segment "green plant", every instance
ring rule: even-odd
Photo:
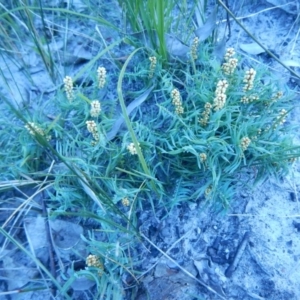
[[[292,128],[285,124],[287,115],[293,109],[292,96],[287,90],[285,96],[281,91],[276,89],[277,85],[274,78],[268,86],[262,83],[271,75],[266,70],[260,69],[258,74],[252,67],[247,71],[237,69],[238,61],[232,48],[227,50],[222,65],[212,59],[213,51],[213,45],[205,44],[200,46],[197,61],[193,61],[184,71],[177,71],[170,75],[170,69],[166,72],[162,69],[156,71],[156,79],[160,84],[155,96],[158,100],[157,109],[153,114],[145,118],[138,119],[135,124],[136,147],[138,142],[147,144],[146,150],[156,154],[154,159],[146,160],[152,163],[151,173],[157,175],[164,187],[171,186],[179,179],[181,187],[186,193],[180,193],[182,200],[196,200],[204,197],[218,207],[227,208],[234,194],[234,190],[247,182],[249,176],[253,178],[254,183],[270,175],[279,176],[288,171],[290,165],[299,155],[299,147],[293,145]],[[169,180],[161,179],[164,173]]]
[[[280,176],[288,171],[291,163],[300,156],[299,147],[293,144],[293,129],[288,123],[288,116],[294,106],[292,93],[284,86],[279,89],[275,78],[264,67],[243,69],[232,48],[228,49],[221,63],[216,57],[216,46],[212,36],[215,28],[216,8],[203,27],[193,35],[192,16],[196,15],[199,24],[205,21],[206,1],[193,2],[192,9],[184,2],[150,0],[146,1],[119,0],[135,34],[125,36],[135,47],[121,68],[111,53],[121,40],[113,41],[108,47],[104,39],[97,43],[105,47],[72,76],[68,72],[64,75],[56,73],[61,60],[56,61],[47,38],[45,13],[49,11],[56,16],[65,13],[68,17],[63,31],[67,37],[69,18],[92,20],[118,31],[116,27],[93,11],[92,2],[87,5],[90,15],[60,8],[46,8],[41,6],[29,6],[22,3],[13,10],[5,10],[0,16],[6,25],[0,26],[0,35],[9,40],[7,51],[13,50],[24,37],[19,26],[28,29],[35,47],[53,81],[60,84],[45,102],[42,96],[37,104],[38,109],[16,107],[3,95],[4,101],[9,105],[2,111],[0,143],[6,147],[1,151],[2,190],[17,189],[25,186],[42,188],[49,210],[46,219],[65,217],[84,224],[91,219],[93,225],[87,227],[82,238],[89,253],[85,258],[74,248],[74,253],[88,263],[80,270],[71,269],[71,274],[62,285],[41,265],[40,261],[13,237],[13,231],[0,230],[3,236],[32,259],[54,283],[58,291],[65,296],[72,285],[81,276],[91,279],[98,284],[94,297],[121,300],[123,292],[122,276],[126,273],[136,277],[134,249],[140,238],[136,212],[152,209],[154,215],[161,206],[168,212],[181,202],[200,201],[218,209],[228,208],[239,187],[250,186],[268,176]],[[189,46],[182,43],[176,48],[182,55],[174,55],[174,33],[180,35]],[[37,11],[41,14],[43,39],[34,28]],[[146,47],[141,47],[141,39],[137,42],[132,40],[139,35],[150,41]],[[19,218],[26,214],[25,208],[16,208]],[[24,203],[31,203],[32,199],[24,193]],[[14,123],[11,130],[7,126],[12,119]],[[8,31],[14,32],[13,38],[8,38]],[[36,204],[34,209],[40,213],[41,207]],[[177,18],[173,21],[176,8],[179,12]],[[180,27],[188,28],[183,35]],[[24,71],[29,74],[28,69],[23,62]],[[109,58],[99,62],[107,53]],[[68,52],[65,40],[64,55]],[[41,289],[47,289],[49,284],[44,284]],[[13,173],[6,170],[13,167]]]
[[[165,173],[168,178],[173,178],[171,185],[180,177],[180,183],[183,187],[187,187],[184,200],[197,200],[205,196],[208,202],[223,208],[227,208],[234,194],[235,188],[248,181],[248,176],[252,177],[254,183],[268,176],[280,176],[288,171],[290,165],[299,155],[299,146],[293,145],[293,128],[285,123],[288,114],[293,108],[291,93],[287,89],[284,93],[279,90],[276,81],[267,70],[260,69],[256,72],[252,67],[248,70],[237,69],[238,61],[232,48],[227,50],[222,65],[212,59],[213,47],[208,44],[199,46],[198,60],[194,62],[197,68],[187,66],[185,70],[177,71],[176,76],[161,70],[157,81],[162,83],[162,87],[156,94],[156,98],[161,100],[158,104],[158,113],[149,117],[147,121],[148,127],[152,129],[147,133],[153,150],[157,155],[155,174]],[[268,78],[272,78],[269,84],[263,84]],[[141,119],[140,123],[146,126]]]
[[[151,47],[153,49],[157,49],[158,54],[163,58],[167,60],[167,49],[165,37],[165,33],[169,32],[171,25],[171,15],[176,3],[175,1],[167,1],[151,0],[145,1],[133,0],[125,1],[119,0],[120,5],[126,11],[126,16],[129,20],[131,26],[134,32],[144,32],[145,36],[150,39]]]
[[[173,56],[179,56],[184,59],[187,53],[188,48],[185,44],[190,38],[195,27],[192,23],[194,14],[197,16],[198,23],[203,24],[206,7],[206,1],[192,1],[190,8],[186,1],[179,2],[173,0],[169,1],[151,0],[144,1],[138,0],[117,0],[125,13],[126,20],[130,23],[133,32],[126,36],[129,43],[137,47],[144,45],[148,46],[152,51],[156,52],[156,56],[160,57],[163,64],[170,60]],[[180,39],[184,39],[182,43]],[[185,20],[184,25],[182,20]]]

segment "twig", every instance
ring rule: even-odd
[[[280,64],[285,68],[292,74],[299,79],[300,79],[300,75],[299,75],[286,65],[271,52],[261,43],[241,24],[234,15],[224,3],[220,0],[218,0],[218,2],[227,12],[236,22],[256,43],[263,49],[264,49],[266,53],[267,53]]]
[[[227,41],[230,39],[231,35],[231,26],[230,21],[229,14],[226,10],[226,20],[228,28],[228,34]],[[227,7],[229,7],[228,2],[228,0],[225,0],[226,2]]]
[[[252,217],[250,218],[256,217],[263,218],[266,216],[262,215],[258,214],[259,215],[251,214],[228,214],[228,216],[233,217]],[[276,215],[276,217],[281,218],[300,218],[300,214],[295,214],[293,215],[285,215],[287,216],[281,215]]]
[[[188,231],[182,236],[171,245],[165,252],[167,254],[183,239],[193,230],[191,229]],[[151,270],[158,264],[162,256],[160,256],[157,260],[151,267],[141,274],[138,278],[139,279],[149,272]],[[146,246],[144,247],[148,250],[146,247]]]
[[[233,261],[231,265],[229,266],[225,272],[225,276],[229,278],[229,276],[230,278],[237,267],[241,258],[243,254],[249,239],[250,233],[248,232],[247,231],[244,235],[243,239],[238,248]]]
[[[240,20],[253,17],[260,14],[270,10],[272,10],[283,7],[284,6],[288,5],[292,3],[294,3],[294,1],[293,1],[280,5],[274,7],[270,7],[259,11],[245,16],[237,17],[235,18],[238,20]],[[222,20],[221,20],[217,22],[217,24],[227,22],[227,18]],[[227,8],[228,7],[229,7],[227,3],[226,1]],[[234,18],[229,19],[231,20]]]
[[[187,275],[192,278],[199,283],[199,284],[203,286],[208,290],[221,298],[221,299],[226,300],[226,298],[225,298],[212,288],[206,284],[202,281],[196,278],[196,277],[181,266],[173,259],[158,247],[152,242],[142,233],[140,233],[143,238],[155,248],[161,253],[168,259],[173,263],[183,272]]]
[[[44,195],[45,192],[43,190],[42,195],[42,202],[43,216],[45,223],[45,227],[47,243],[49,248],[50,270],[51,274],[55,279],[56,277],[56,273],[54,257],[54,251],[53,242],[51,234],[51,229],[49,223],[48,213],[47,210],[46,201]],[[47,181],[48,177],[49,173],[50,174],[55,162],[54,160],[53,160],[49,168],[48,174],[47,175],[44,180],[44,184]],[[56,294],[56,289],[53,283],[52,284],[51,289],[51,293],[54,297]]]
[[[51,230],[50,227],[48,217],[47,209],[46,205],[46,201],[44,197],[43,198],[42,203],[43,213],[43,217],[45,221],[46,236],[47,242],[49,249],[50,266],[50,270],[51,274],[55,279],[56,277],[56,273],[54,257],[54,249],[51,237],[50,230]],[[54,297],[56,294],[56,289],[54,285],[52,285],[51,288],[51,292]]]

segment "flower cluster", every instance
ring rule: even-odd
[[[208,123],[212,107],[212,105],[208,102],[206,102],[204,108],[206,109],[202,112],[201,116],[202,115],[201,119],[199,119],[200,124],[205,127]]]
[[[156,69],[157,60],[155,56],[151,56],[153,57],[149,57],[150,63],[149,78],[152,78],[154,73],[155,67]]]
[[[193,40],[193,42],[191,46],[191,56],[193,60],[196,60],[198,56],[197,53],[199,45],[199,41],[200,42],[198,37],[195,37]]]
[[[200,153],[199,156],[200,156],[200,160],[202,163],[206,161],[207,157],[206,153]]]
[[[282,97],[283,96],[283,92],[282,91],[278,91],[272,98],[271,100],[276,101]]]
[[[230,47],[231,48],[227,48],[226,51],[225,55],[224,56],[224,60],[227,61],[235,55],[235,51],[234,48]]]
[[[271,105],[276,102],[283,96],[283,92],[282,91],[278,91],[271,99],[267,104],[267,105]]]
[[[127,145],[127,149],[131,155],[137,155],[137,150],[134,144],[135,143],[129,143],[131,144]],[[138,145],[140,145],[139,142]]]
[[[215,93],[215,97],[213,103],[213,107],[215,112],[216,111],[221,110],[225,105],[227,96],[225,95],[227,87],[228,89],[228,84],[226,80],[221,80],[217,83],[217,87]]]
[[[128,207],[130,205],[130,201],[129,201],[128,197],[124,197],[122,200],[122,205],[126,207]]]
[[[88,267],[92,267],[100,269],[98,271],[98,275],[101,276],[103,275],[104,268],[103,264],[98,256],[94,255],[89,255],[86,259],[86,264]]]
[[[256,95],[252,95],[248,96],[244,96],[241,98],[241,102],[245,104],[248,104],[253,102],[259,100],[259,97]]]
[[[247,137],[243,137],[240,142],[240,145],[243,151],[246,151],[249,146],[251,142],[251,139],[250,138],[246,136]]]
[[[206,188],[205,193],[205,197],[206,199],[210,199],[212,190],[212,186],[210,185]]]
[[[235,54],[235,52],[234,48],[228,48],[226,51],[224,58],[225,61],[222,66],[222,71],[223,69],[224,74],[229,75],[233,74],[237,66],[238,62],[238,60],[232,56],[236,55]]]
[[[74,94],[73,85],[73,81],[71,77],[70,76],[66,76],[63,81],[64,82],[64,86],[67,98],[70,101],[68,102],[72,102],[73,101],[75,97]]]
[[[93,117],[98,117],[101,111],[101,106],[99,101],[97,100],[95,100],[91,102],[90,116],[91,115]]]
[[[87,129],[92,135],[94,140],[91,143],[93,146],[97,144],[98,143],[100,138],[99,135],[97,125],[95,122],[96,121],[91,120],[93,121],[86,121]]]
[[[251,136],[251,141],[256,141],[261,134],[262,134],[262,130],[260,129],[258,129],[256,133],[256,135]]]
[[[243,91],[245,92],[251,90],[253,88],[253,84],[256,73],[256,71],[252,68],[251,68],[247,71],[246,71],[243,82],[245,83],[244,88],[243,86]]]
[[[182,103],[180,94],[179,90],[175,88],[176,89],[173,89],[171,93],[172,103],[175,107],[175,111],[178,115],[183,114],[184,110],[182,106]]]
[[[279,114],[276,119],[275,126],[276,128],[279,125],[283,125],[286,121],[287,111],[284,109],[282,109],[279,113]]]
[[[106,69],[103,67],[99,67],[97,70],[97,74],[98,86],[99,88],[103,88],[106,82]]]
[[[31,135],[35,136],[37,134],[42,136],[46,138],[47,141],[50,141],[51,137],[50,135],[47,136],[43,130],[44,129],[42,129],[37,125],[33,122],[28,122],[24,127],[26,128]]]

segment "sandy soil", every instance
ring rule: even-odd
[[[216,213],[198,204],[186,204],[176,208],[168,218],[161,221],[159,211],[156,217],[147,212],[141,215],[141,231],[151,242],[145,240],[138,252],[144,259],[140,265],[141,271],[146,273],[142,277],[135,297],[127,293],[128,299],[154,299],[169,300],[216,299],[260,299],[283,300],[300,299],[300,215],[299,192],[300,164],[295,162],[288,177],[278,180],[270,179],[249,190],[240,192],[227,213]],[[245,27],[257,37],[260,42],[296,71],[300,73],[299,2],[293,1],[287,5],[285,1],[267,1],[229,1],[229,6]],[[241,54],[245,55],[247,64],[262,63],[270,67],[273,73],[282,78],[282,84],[287,84],[299,95],[299,82],[259,47],[254,42],[235,22],[231,20],[231,36],[227,45],[232,46]],[[1,261],[1,269],[10,280],[0,282],[0,290],[4,291],[18,288],[26,282],[25,278],[37,276],[34,265],[29,263],[26,258],[12,252],[8,248],[1,254],[11,257]],[[84,247],[79,240],[83,228],[77,224],[68,243],[61,246],[63,259],[72,259],[71,255],[63,251],[73,244],[84,254]],[[8,299],[50,299],[49,295],[41,292],[22,295],[22,298],[12,296]],[[25,230],[29,231],[41,227],[38,217],[25,222]],[[46,83],[46,72],[39,75],[41,89],[49,91],[56,88]],[[43,236],[36,236],[32,242],[41,245],[38,255],[41,259],[46,255],[43,246]],[[299,124],[299,109],[296,107],[290,122]],[[73,299],[89,299],[80,291],[74,291]],[[219,28],[220,40],[225,29],[225,22],[220,21]],[[88,60],[93,55],[81,49],[80,55]],[[24,75],[16,68],[15,73],[25,83]],[[59,223],[60,228],[70,228],[70,224]],[[28,57],[35,64],[35,55]],[[2,215],[0,221],[4,222],[6,216]],[[29,95],[24,86],[24,94]],[[19,102],[24,100],[16,96]],[[3,199],[8,195],[1,195]],[[159,249],[163,250],[165,254],[161,253]]]

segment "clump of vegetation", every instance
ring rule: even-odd
[[[153,1],[146,1],[150,13],[145,15],[145,7],[138,1],[119,1],[125,10],[133,30],[141,32],[152,41],[147,48],[129,38],[130,44],[137,46],[117,72],[107,60],[98,65],[95,60],[85,78],[88,85],[76,82],[76,78],[67,73],[52,98],[47,100],[55,109],[55,116],[46,117],[39,111],[32,114],[29,110],[22,114],[11,105],[11,109],[18,117],[14,131],[19,140],[9,144],[14,160],[7,159],[7,165],[18,162],[10,179],[35,178],[37,186],[49,183],[46,193],[50,210],[49,217],[65,216],[93,220],[94,227],[82,237],[90,254],[85,257],[86,268],[79,271],[73,270],[72,276],[60,290],[65,292],[79,276],[85,276],[97,282],[97,296],[118,299],[123,292],[121,276],[126,272],[136,279],[131,254],[139,236],[136,213],[151,208],[154,212],[163,207],[167,213],[181,202],[198,201],[218,209],[228,208],[237,190],[243,186],[249,186],[268,176],[280,176],[288,172],[291,163],[300,156],[299,147],[293,144],[293,130],[288,121],[289,115],[293,108],[293,94],[287,89],[278,89],[279,85],[269,72],[261,67],[244,67],[233,48],[228,48],[221,61],[217,58],[213,28],[206,29],[208,39],[195,36],[190,32],[185,38],[190,47],[168,35],[173,25],[171,17],[165,18],[175,8],[175,1]],[[3,127],[3,140],[10,136],[7,128]],[[208,25],[215,24],[214,12]],[[115,92],[108,97],[107,90]],[[108,45],[104,53],[112,49]],[[43,109],[47,112],[47,103]],[[178,48],[173,47],[175,41]],[[189,10],[184,6],[185,13]]]

